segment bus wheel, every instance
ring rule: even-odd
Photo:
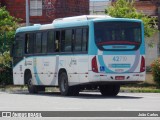
[[[67,72],[62,72],[61,74],[60,72],[59,81],[59,87],[61,94],[61,95],[66,96],[74,96],[79,94],[79,89],[78,88],[80,87],[73,86],[69,86],[68,83],[68,77],[66,73]]]
[[[103,96],[115,96],[119,93],[120,89],[120,85],[103,85],[99,86],[100,91]]]
[[[32,75],[30,73],[27,77],[27,84],[29,93],[33,94],[38,92],[37,88],[34,84],[33,86]]]

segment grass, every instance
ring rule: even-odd
[[[160,93],[160,89],[153,88],[149,87],[150,88],[146,87],[138,87],[140,88],[134,87],[129,87],[131,88],[127,87],[121,87],[121,92],[125,92],[138,93]]]
[[[8,85],[4,86],[0,86],[0,91],[4,91],[8,92],[13,91],[22,91],[27,90],[27,87],[25,86],[21,86],[11,85]]]
[[[152,74],[149,72],[146,74],[146,79],[144,83],[134,84],[123,85],[121,88],[121,92],[129,92],[144,93],[160,93],[160,87],[157,87],[156,83],[154,82]]]
[[[121,88],[121,92],[128,92],[143,93],[160,93],[160,88],[158,87],[154,84],[144,83],[140,83],[142,84],[133,84],[123,85]]]

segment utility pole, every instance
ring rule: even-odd
[[[29,7],[28,0],[26,0],[26,26],[29,26]]]

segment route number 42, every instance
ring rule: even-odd
[[[114,56],[113,59],[113,61],[117,62],[126,61],[127,61],[127,57],[125,56]]]

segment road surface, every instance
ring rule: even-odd
[[[33,95],[30,94],[26,91],[19,91],[17,92],[0,92],[0,111],[160,111],[160,94],[158,93],[119,93],[118,96],[114,97],[107,97],[101,96],[100,92],[81,92],[79,96],[67,97],[62,96],[57,92],[33,94]]]

